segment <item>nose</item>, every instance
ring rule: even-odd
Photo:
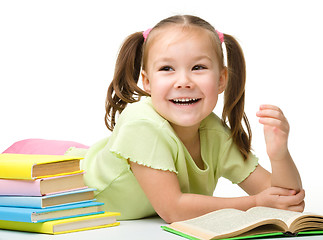
[[[185,72],[180,72],[182,73],[178,73],[178,75],[176,81],[174,85],[174,87],[178,89],[179,88],[192,88],[193,86],[193,82],[190,75],[189,74]]]

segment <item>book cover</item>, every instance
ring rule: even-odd
[[[120,213],[110,212],[104,212],[106,213],[78,217],[59,220],[49,221],[41,223],[33,223],[12,221],[0,220],[0,228],[3,229],[13,230],[20,231],[34,232],[50,234],[60,234],[72,232],[88,230],[107,227],[117,226],[121,223],[116,222],[116,216],[120,216]]]
[[[291,237],[304,236],[323,235],[323,231],[306,231],[304,232],[300,232],[294,235],[292,235],[287,233],[279,232],[273,233],[261,234],[242,236],[229,238],[225,238],[225,239],[230,240],[235,240],[254,239],[263,239],[267,238],[269,239],[273,238],[277,239],[276,238]],[[169,232],[185,238],[187,239],[194,240],[201,240],[201,238],[197,238],[186,234],[168,227],[166,226],[161,226],[162,229]]]
[[[82,172],[80,169],[80,160],[82,158],[70,156],[58,155],[45,155],[23,154],[16,154],[7,153],[3,154],[0,154],[0,178],[9,179],[35,179],[39,178],[55,176],[64,175],[70,173]]]
[[[83,177],[84,172],[80,172],[82,173],[71,174],[59,176],[44,178],[33,180],[4,179],[0,179],[0,195],[26,196],[42,196],[66,191],[70,191],[83,188],[86,188]]]
[[[78,202],[90,201],[94,199],[94,191],[97,189],[89,188],[82,189],[74,190],[55,194],[43,196],[0,196],[0,206],[6,206],[26,208],[43,208],[57,206],[62,205],[66,205]]]
[[[87,202],[85,203],[79,203],[56,207],[52,207],[44,209],[29,208],[9,207],[0,207],[0,220],[12,221],[25,222],[30,222],[32,223],[50,221],[60,219],[70,218],[94,214],[103,213],[101,207],[104,203],[96,202]]]

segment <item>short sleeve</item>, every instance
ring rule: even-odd
[[[113,143],[111,146],[110,151],[119,158],[125,160],[129,160],[145,166],[160,170],[166,170],[177,173],[174,162],[177,154],[177,145],[172,136],[172,132],[166,126],[155,124],[154,122],[147,120],[137,120],[130,123],[123,124],[120,128],[114,130]]]
[[[222,176],[228,179],[233,183],[236,184],[240,183],[244,180],[254,171],[258,164],[258,159],[254,154],[250,153],[248,157],[245,161],[237,146],[233,143],[231,139],[225,144],[225,146],[224,150],[222,153],[220,158],[221,160],[221,169],[220,171]]]

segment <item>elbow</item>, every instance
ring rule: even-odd
[[[175,211],[169,210],[170,211],[164,210],[166,211],[162,211],[158,212],[158,214],[166,223],[170,224],[174,222],[179,221],[181,220],[179,216],[178,217],[178,213],[174,210]]]
[[[157,213],[166,223],[170,224],[177,221],[183,220],[185,219],[185,215],[183,211],[184,210],[182,206],[175,203],[178,203],[178,201],[172,201],[174,202],[169,202],[169,204],[166,204],[159,208],[155,209]]]
[[[167,223],[170,224],[174,222],[186,220],[192,217],[188,212],[185,207],[184,207],[181,205],[170,205],[172,206],[163,207],[163,209],[160,209],[156,211],[161,218]]]
[[[171,219],[172,218],[167,217],[160,217],[168,224],[172,224],[170,223],[176,222]]]

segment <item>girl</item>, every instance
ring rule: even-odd
[[[197,17],[185,15],[171,17],[163,20],[150,30],[131,34],[123,44],[117,59],[114,78],[108,90],[106,102],[106,125],[112,132],[111,136],[92,146],[84,159],[83,166],[87,173],[85,179],[88,186],[97,188],[96,199],[106,203],[107,210],[121,212],[121,219],[137,219],[157,214],[167,222],[171,222],[195,217],[222,208],[234,208],[245,210],[255,206],[265,206],[303,212],[304,206],[304,193],[298,171],[289,153],[287,145],[289,125],[281,110],[276,106],[262,105],[257,115],[263,125],[268,155],[272,166],[272,173],[268,172],[258,164],[258,160],[251,152],[251,132],[244,110],[245,64],[242,50],[237,42],[232,36],[218,32],[207,22]],[[237,184],[250,195],[246,197],[228,198],[213,197],[213,193],[218,180],[222,176]],[[212,112],[217,103],[218,95],[224,91],[224,106],[221,120]],[[227,67],[224,66],[222,43],[224,43],[227,51]],[[136,86],[141,72],[144,91]],[[116,123],[116,114],[120,115]],[[241,121],[245,123],[245,130]]]

